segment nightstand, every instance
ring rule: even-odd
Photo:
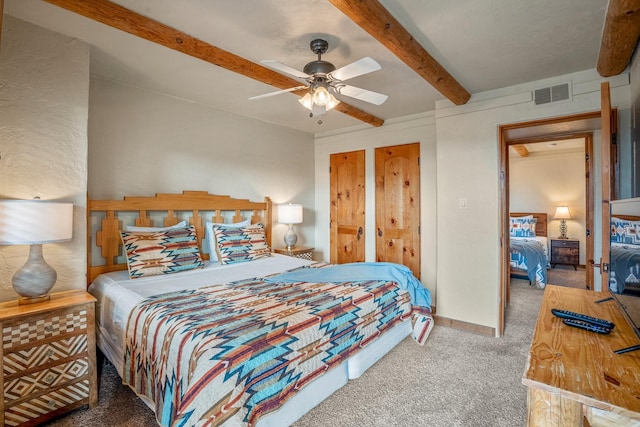
[[[0,326],[2,334],[0,385],[3,391],[3,397],[0,401],[3,416],[1,426],[36,425],[86,404],[95,406],[98,400],[95,329],[95,298],[85,291],[52,292],[50,301],[21,305],[16,301],[0,303]]]
[[[576,271],[579,264],[580,252],[579,240],[571,239],[551,239],[551,262],[550,260],[553,269],[557,263],[558,264],[572,265]]]
[[[313,252],[314,248],[302,247],[294,247],[289,250],[285,248],[275,248],[274,251],[276,253],[303,259],[308,260],[312,260]]]

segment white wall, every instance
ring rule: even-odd
[[[329,167],[331,154],[365,149],[365,210],[365,261],[375,261],[375,148],[419,142],[420,148],[421,248],[421,281],[430,290],[435,301],[437,284],[436,277],[436,151],[434,118],[432,113],[387,122],[383,127],[352,130],[342,133],[318,135],[315,142],[315,187],[317,216],[316,221],[316,235],[315,239],[318,256],[329,262],[330,252],[329,210],[330,204],[330,182]]]
[[[307,134],[283,128],[161,94],[92,77],[90,93],[89,144],[89,197],[96,199],[120,199],[126,195],[150,196],[158,192],[179,193],[185,190],[199,190],[262,202],[265,196],[271,197],[275,204],[289,202],[301,203],[305,208],[304,223],[295,226],[299,246],[314,244],[314,182],[313,137]],[[275,225],[273,240],[274,246],[284,246],[282,239],[287,227],[283,225]]]
[[[552,220],[557,206],[568,206],[572,217],[567,223],[567,237],[580,240],[580,264],[584,266],[586,258],[586,199],[585,176],[585,150],[565,150],[561,152],[533,152],[527,157],[512,156],[509,161],[510,212],[546,212],[548,216],[547,236],[551,239],[559,236],[560,220]]]
[[[44,200],[66,200],[74,202],[74,216],[73,241],[66,243],[43,245],[44,258],[58,272],[58,280],[53,291],[86,287],[86,235],[87,125],[89,86],[89,46],[81,41],[60,35],[4,14],[0,54],[0,199],[31,199],[37,196]],[[0,246],[0,300],[9,300],[17,297],[11,286],[10,277],[27,261],[29,246]]]
[[[437,220],[438,226],[437,249],[438,292],[437,305],[439,315],[497,329],[499,321],[500,246],[499,241],[499,156],[498,125],[600,110],[600,76],[593,70],[474,95],[466,105],[454,106],[448,101],[437,102],[436,109],[437,162]],[[570,102],[560,102],[543,106],[533,106],[531,89],[571,81],[574,96]],[[612,104],[618,107],[623,120],[629,116],[629,94],[628,75],[624,74],[611,79]],[[468,200],[467,209],[459,209],[459,200],[462,196]],[[620,138],[630,138],[628,132]]]

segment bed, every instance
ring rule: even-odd
[[[640,216],[630,215],[619,215],[617,214],[611,217],[610,276],[609,286],[612,292],[640,295]]]
[[[271,201],[257,202],[191,191],[180,194],[161,194],[151,197],[126,197],[122,200],[88,202],[88,289],[97,299],[97,344],[103,353],[113,364],[122,378],[153,411],[160,425],[231,425],[268,427],[289,425],[346,383],[362,373],[408,336],[423,345],[433,326],[428,292],[406,267],[387,263],[362,263],[336,266],[271,253],[270,248],[271,225]],[[151,248],[160,241],[173,258],[168,261]]]
[[[510,215],[510,275],[517,278],[525,278],[529,280],[530,284],[534,285],[538,288],[543,289],[547,283],[547,271],[549,264],[547,234],[547,213],[516,213],[512,212]]]

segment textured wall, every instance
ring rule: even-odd
[[[44,245],[43,250],[46,261],[58,272],[58,281],[53,291],[75,288],[85,288],[86,249],[87,133],[89,82],[89,46],[82,41],[71,39],[6,15],[3,22],[0,52],[0,198],[17,199],[30,199],[37,196],[44,200],[68,200],[74,202],[74,234],[72,242]],[[14,299],[16,295],[11,286],[11,276],[27,259],[29,246],[0,246],[0,300]]]
[[[151,195],[161,192],[178,193],[184,190],[198,190],[261,201],[266,196],[271,197],[274,203],[299,202],[305,207],[304,222],[295,227],[299,245],[313,246],[314,214],[314,188],[313,137],[308,134],[284,128],[162,94],[93,77],[90,84],[89,153],[89,197],[96,199],[120,199],[126,195]],[[287,228],[283,223],[274,226],[273,246],[284,246],[283,236]]]

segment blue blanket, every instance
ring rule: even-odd
[[[541,272],[543,279],[543,284],[546,284],[547,279],[546,264],[542,245],[538,241],[530,240],[523,240],[511,239],[510,243],[511,247],[511,251],[516,251],[523,255],[527,268],[527,274],[531,282],[536,283],[536,269]],[[541,268],[536,268],[541,265]]]
[[[267,282],[300,282],[333,283],[372,280],[384,280],[396,282],[400,288],[409,292],[412,305],[431,308],[431,298],[430,293],[412,273],[408,267],[399,264],[384,262],[361,262],[335,265],[323,268],[303,268],[264,278]]]

